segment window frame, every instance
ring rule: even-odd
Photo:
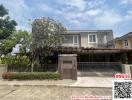
[[[65,41],[65,37],[68,36],[72,36],[72,43],[67,43],[63,41],[64,44],[72,44],[73,42],[73,36],[71,35],[64,35],[63,37]]]
[[[88,43],[97,43],[97,34],[88,34]],[[91,35],[95,35],[95,42],[90,42],[90,38],[89,40],[90,36]]]
[[[65,39],[65,36],[72,36],[73,37],[72,42],[73,43],[67,43],[63,42],[64,44],[68,44],[79,45],[79,35],[65,35],[64,36]],[[77,43],[75,43],[75,36],[77,37]]]
[[[106,45],[107,41],[107,36],[105,34],[104,38],[104,42]]]
[[[125,39],[124,42],[124,46],[126,49],[129,45],[129,43],[128,39]],[[126,44],[127,44],[127,45],[126,46]]]
[[[79,43],[79,36],[77,35],[73,35],[73,43],[74,45],[78,45]],[[77,37],[77,43],[75,43],[75,37]]]

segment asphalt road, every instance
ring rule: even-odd
[[[79,88],[73,87],[57,86],[16,86],[18,85],[14,86],[7,86],[1,85],[0,88],[0,100],[74,100],[76,99],[71,99],[71,96],[78,96],[76,97],[83,96],[111,96],[112,94],[112,89],[110,88]]]

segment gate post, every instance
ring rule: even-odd
[[[59,55],[58,56],[58,70],[60,74],[60,79],[70,79],[77,80],[77,55],[75,54],[61,54]]]
[[[7,66],[8,68],[7,64],[0,64],[0,77],[2,77],[2,74],[6,72],[7,72]]]
[[[130,74],[131,79],[132,77],[132,65],[130,64],[122,64],[122,72],[126,74]]]

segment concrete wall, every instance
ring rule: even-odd
[[[5,72],[7,72],[7,65],[5,64],[0,64],[0,77],[2,77],[2,74]]]
[[[122,72],[126,74],[130,74],[130,77],[132,77],[132,64],[122,64]]]
[[[113,40],[113,32],[111,31],[107,32],[103,31],[105,32],[102,32],[101,31],[97,33],[98,41],[98,47],[103,47],[107,46],[107,42],[108,42],[112,40]],[[106,42],[104,39],[106,36]]]
[[[115,41],[115,48],[119,48],[119,49],[123,48],[123,41],[121,40],[117,40],[119,41]]]
[[[130,43],[129,48],[132,48],[132,37],[129,37],[129,45]]]

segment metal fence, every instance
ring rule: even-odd
[[[33,70],[33,72],[42,72],[49,71],[53,72],[57,70],[58,66],[57,68],[58,64],[42,64],[40,65],[34,65]],[[26,66],[18,64],[10,64],[12,65],[8,65],[8,67],[7,71],[10,72],[31,72],[31,68],[32,70],[31,65],[26,65]]]
[[[77,64],[78,70],[82,71],[86,71],[92,69],[113,69],[121,71],[121,63],[119,62],[78,62]]]

